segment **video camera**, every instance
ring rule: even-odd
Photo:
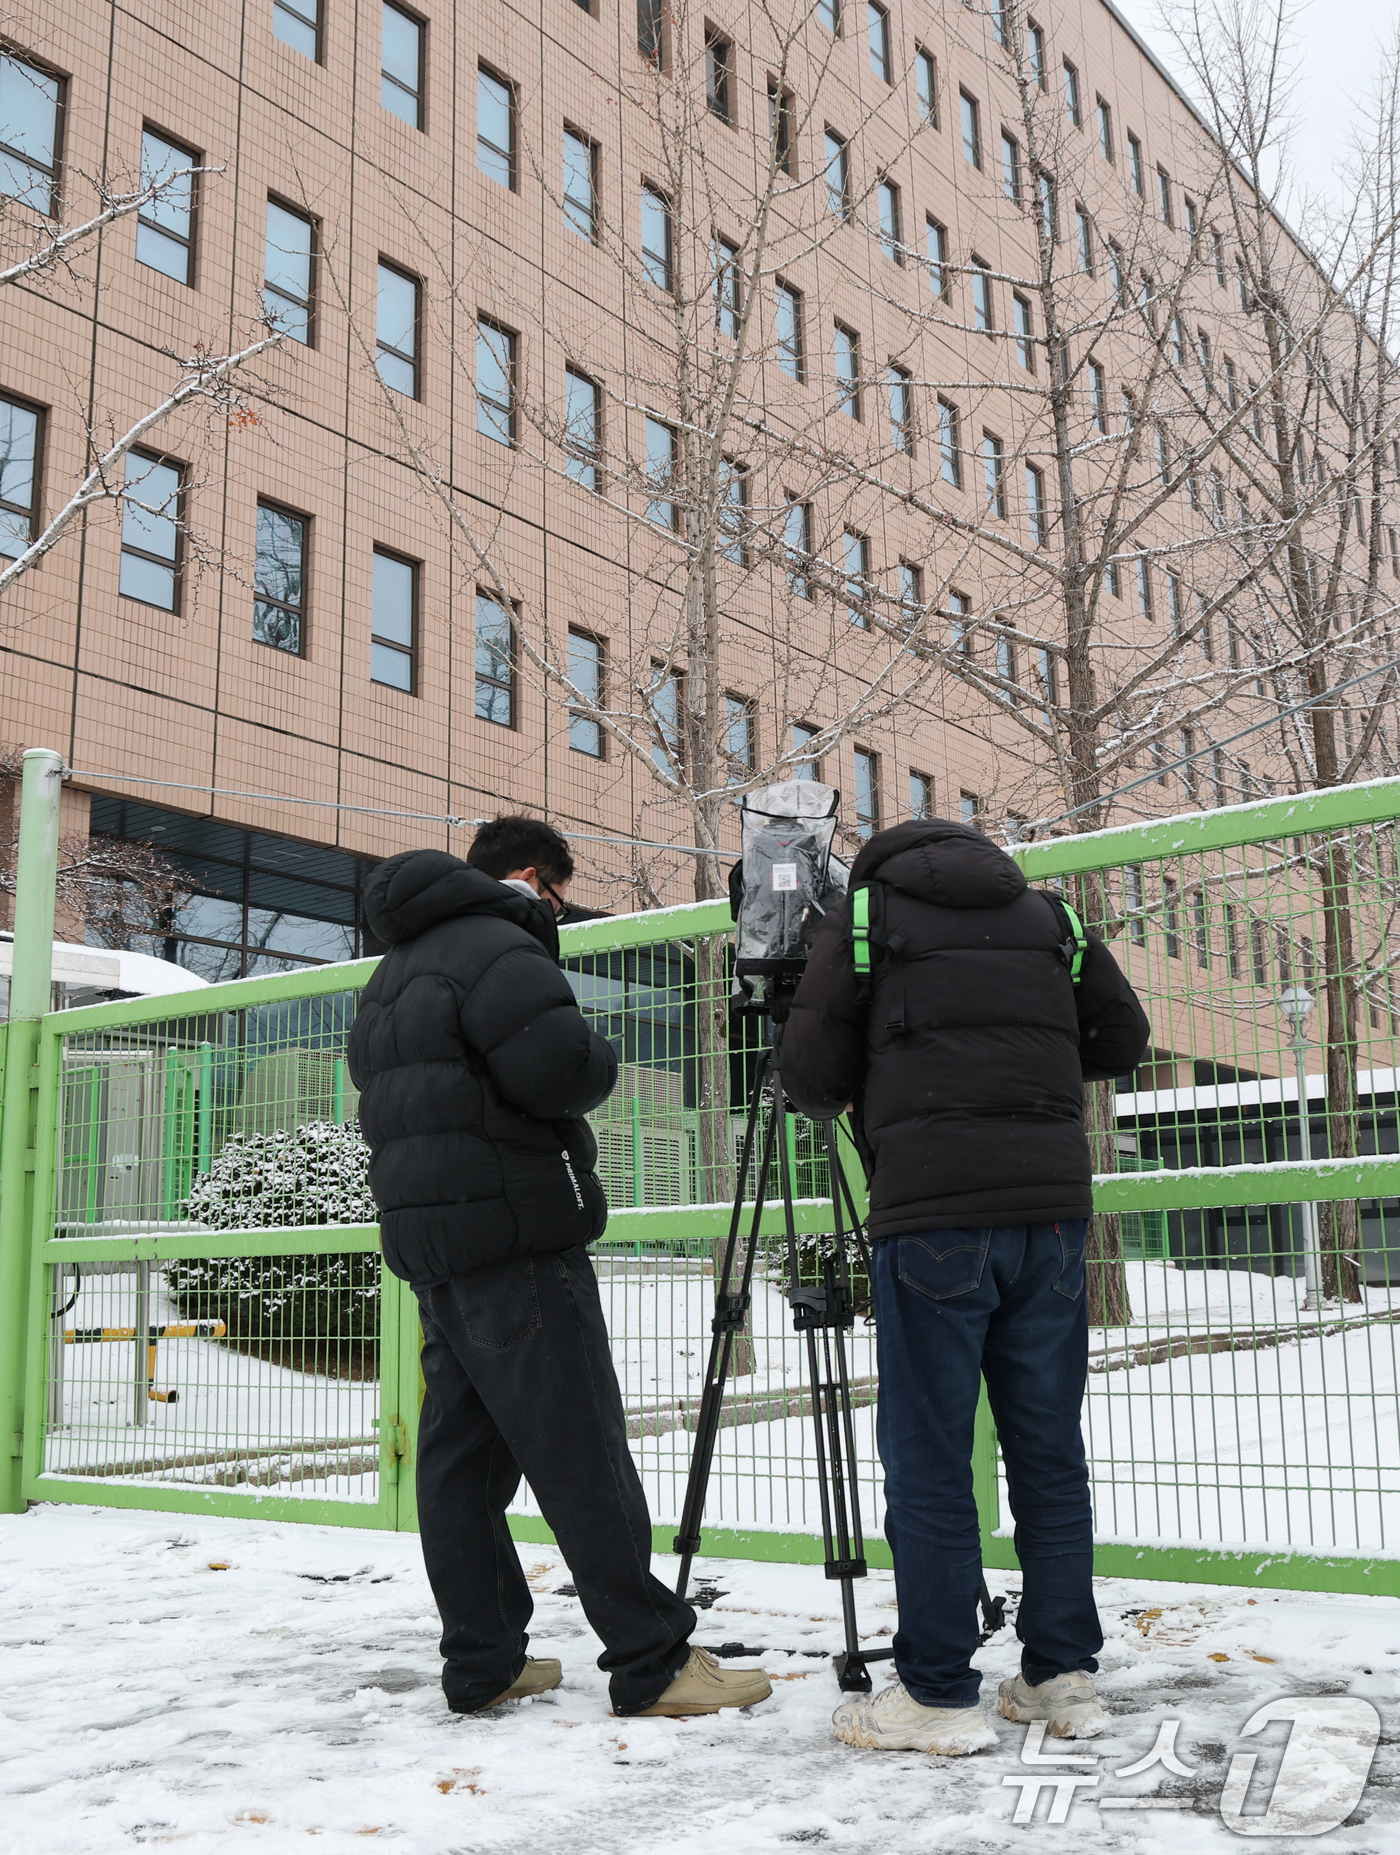
[[[768,980],[767,992],[794,987],[805,966],[817,926],[831,904],[845,893],[850,871],[832,852],[840,792],[813,780],[787,780],[744,796],[740,801],[742,855],[730,874],[730,908],[738,925],[736,975],[742,992],[752,995],[754,979]]]

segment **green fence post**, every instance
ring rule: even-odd
[[[34,1161],[37,1097],[32,1072],[38,1056],[40,1019],[50,1010],[62,757],[49,749],[30,749],[24,754],[14,916],[13,960],[4,1082],[4,1112],[0,1138],[0,1512],[20,1512],[24,1506],[21,1475],[24,1433],[25,1346],[35,1190]]]

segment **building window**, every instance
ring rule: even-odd
[[[1184,367],[1187,357],[1187,343],[1184,325],[1180,315],[1176,314],[1172,316],[1171,327],[1172,354],[1177,367]]]
[[[1224,384],[1224,396],[1228,407],[1231,412],[1238,410],[1237,372],[1234,362],[1226,357],[1222,362],[1222,372]]]
[[[416,563],[377,547],[373,553],[370,681],[413,694],[416,686],[416,644],[419,569]]]
[[[825,170],[828,202],[831,212],[839,219],[846,220],[850,214],[849,149],[844,139],[829,129],[825,131]]]
[[[969,596],[956,591],[951,591],[947,594],[950,613],[950,643],[956,655],[970,659],[974,653],[974,634],[971,622],[971,602]]]
[[[900,610],[901,623],[910,631],[921,622],[924,609],[923,586],[923,570],[919,565],[902,559],[899,564]]]
[[[818,729],[806,724],[794,724],[792,728],[792,749],[798,753],[817,737]],[[791,775],[794,779],[815,781],[820,779],[820,760],[797,761],[791,768]]]
[[[999,437],[984,431],[982,441],[982,447],[987,506],[990,513],[999,518],[1004,518],[1006,514],[1003,444]]]
[[[515,97],[512,85],[483,66],[478,69],[477,96],[477,165],[479,171],[507,189],[515,187]]]
[[[419,367],[420,287],[419,280],[380,259],[377,274],[377,346],[376,363],[379,374],[388,386],[412,400],[420,398]]]
[[[1056,660],[1049,650],[1042,648],[1037,651],[1037,676],[1042,700],[1046,706],[1042,709],[1042,719],[1048,728],[1053,722],[1052,710],[1057,701]]]
[[[1212,368],[1210,338],[1205,329],[1198,329],[1197,340],[1197,355],[1201,372],[1203,385],[1209,390],[1212,383]]]
[[[1108,404],[1105,369],[1100,363],[1090,362],[1088,369],[1090,385],[1091,416],[1094,429],[1101,434],[1108,434]]]
[[[1104,159],[1112,163],[1114,159],[1114,146],[1111,108],[1107,101],[1100,96],[1097,100],[1096,110],[1099,146]]]
[[[1063,85],[1066,117],[1073,126],[1082,127],[1082,106],[1078,69],[1068,60],[1063,61]]]
[[[1223,235],[1217,231],[1211,231],[1214,276],[1219,288],[1224,288],[1226,284],[1225,256]]]
[[[1214,661],[1214,644],[1209,597],[1204,593],[1197,593],[1197,613],[1198,637],[1202,654],[1207,661]]]
[[[178,609],[182,479],[180,467],[148,455],[132,452],[127,456],[123,499],[119,588],[120,595],[173,613]]]
[[[963,89],[960,94],[962,142],[965,159],[976,168],[981,169],[982,163],[979,103]]]
[[[998,633],[996,640],[996,655],[997,675],[1004,684],[1012,686],[998,691],[999,699],[1007,703],[1015,703],[1018,698],[1015,686],[1017,677],[1017,659],[1014,641],[1004,633]]]
[[[721,497],[718,513],[718,524],[720,533],[719,552],[722,557],[739,566],[747,565],[747,538],[749,489],[747,469],[727,458],[721,461],[720,480]]]
[[[1077,245],[1080,271],[1092,277],[1095,273],[1093,232],[1091,216],[1082,205],[1075,208]]]
[[[315,0],[274,0],[272,14],[273,33],[278,39],[300,52],[314,62],[319,61],[319,8]]]
[[[1032,325],[1032,312],[1029,300],[1018,293],[1013,293],[1017,357],[1019,365],[1029,373],[1035,372],[1035,352]]]
[[[863,629],[870,629],[870,621],[866,603],[868,591],[870,564],[870,546],[868,538],[847,529],[844,536],[845,584],[848,618],[851,624]]]
[[[1145,186],[1142,147],[1138,138],[1129,131],[1127,138],[1128,146],[1130,179],[1133,191],[1141,197],[1145,196]]]
[[[935,129],[939,127],[937,62],[934,55],[921,47],[916,49],[915,58],[916,85],[920,117]]]
[[[1048,68],[1046,54],[1046,40],[1043,28],[1033,20],[1027,19],[1026,26],[1030,68],[1037,87],[1043,92],[1048,92]]]
[[[670,202],[666,196],[649,185],[644,184],[641,191],[641,243],[643,268],[650,282],[659,289],[670,292],[672,286],[672,220]]]
[[[266,217],[264,307],[268,320],[281,331],[302,345],[314,345],[314,283],[315,229],[313,220],[269,197]]]
[[[514,614],[491,594],[478,588],[476,595],[475,712],[477,718],[508,728],[516,727]]]
[[[994,40],[997,45],[1003,47],[1007,46],[1009,41],[1008,13],[1007,0],[991,0],[990,15]]]
[[[749,699],[727,693],[724,697],[724,749],[728,770],[726,784],[740,783],[752,775],[756,766],[756,719],[754,705]]]
[[[909,810],[911,819],[928,820],[934,817],[934,783],[931,775],[911,770],[909,776]]]
[[[566,367],[565,433],[566,475],[595,493],[599,489],[601,446],[602,395],[600,386],[588,376],[572,367]]]
[[[721,333],[732,339],[738,339],[740,327],[741,303],[741,278],[738,247],[729,239],[717,238],[712,253],[712,283],[715,324]]]
[[[1146,936],[1144,888],[1142,869],[1140,865],[1127,865],[1124,870],[1124,885],[1125,911],[1128,917],[1129,935],[1134,944],[1141,946],[1146,945]]]
[[[56,209],[63,94],[63,80],[8,52],[0,52],[0,194],[50,217]]]
[[[506,446],[513,445],[515,438],[515,392],[517,336],[484,318],[478,318],[476,348],[477,433]]]
[[[1126,304],[1126,275],[1122,251],[1115,241],[1109,240],[1108,247],[1110,270],[1110,279],[1114,300],[1120,308]]]
[[[873,0],[869,0],[867,9],[870,59],[872,71],[888,85],[893,82],[892,52],[889,16],[885,9]]]
[[[1048,537],[1048,521],[1043,470],[1032,464],[1026,464],[1026,489],[1029,524],[1033,542],[1038,546],[1046,545]]]
[[[888,367],[888,385],[892,448],[899,453],[912,456],[914,444],[912,386],[910,372],[895,364]]]
[[[37,409],[7,398],[0,398],[0,556],[14,558],[24,553],[36,536],[38,521],[38,494],[43,414]]]
[[[1045,242],[1051,244],[1057,243],[1059,238],[1057,205],[1055,184],[1051,175],[1041,170],[1037,177],[1037,199],[1039,211],[1039,231]]]
[[[1015,137],[1003,130],[1001,140],[1003,186],[1006,197],[1017,206],[1021,204],[1021,161],[1019,144]]]
[[[569,634],[569,680],[577,694],[595,710],[602,707],[603,695],[604,648],[600,640],[588,634],[570,629]],[[571,706],[568,724],[568,743],[571,750],[599,760],[604,757],[605,735],[601,723],[585,709]]]
[[[788,560],[787,577],[789,589],[794,595],[803,599],[812,597],[810,580],[806,569],[812,557],[812,509],[809,503],[794,500],[787,503],[783,525],[785,551]]]
[[[1150,619],[1153,613],[1152,588],[1149,563],[1145,555],[1139,555],[1136,562],[1137,601],[1139,614],[1145,618]]]
[[[770,78],[768,83],[769,125],[775,171],[794,179],[796,168],[792,92],[780,87],[776,80]]]
[[[930,216],[927,220],[927,254],[930,291],[939,299],[946,302],[950,297],[950,282],[947,266],[948,238],[946,228]]]
[[[653,681],[648,694],[656,737],[652,757],[657,768],[672,780],[684,766],[684,689],[683,672],[677,669],[667,670],[663,664],[652,663]]]
[[[866,841],[880,829],[879,780],[878,756],[872,751],[857,746],[854,751],[855,791],[855,823],[857,835]]]
[[[1165,170],[1159,167],[1157,173],[1160,217],[1163,224],[1169,227],[1173,225],[1173,216],[1170,178]]]
[[[953,487],[961,488],[961,471],[958,409],[950,402],[940,397],[937,402],[940,460],[940,474],[943,481]]]
[[[859,338],[856,332],[838,323],[834,327],[834,351],[838,409],[857,421],[861,418],[859,363]]]
[[[201,157],[147,127],[142,135],[140,187],[144,189],[163,183],[160,192],[137,211],[136,261],[186,286],[194,282],[195,179],[193,173],[180,172],[198,167]]]
[[[679,524],[679,508],[671,493],[675,482],[678,460],[678,440],[676,431],[668,424],[648,414],[645,419],[645,432],[648,497],[646,511],[648,518],[664,528],[675,530]]]
[[[994,328],[991,277],[985,262],[974,254],[970,259],[974,320],[975,327],[980,331],[990,334]]]
[[[307,518],[275,505],[260,502],[257,509],[255,551],[253,636],[254,640],[292,655],[304,654],[306,622],[307,548],[309,524]]]
[[[832,35],[839,34],[841,21],[840,0],[817,0],[817,17]]]
[[[1167,573],[1165,577],[1167,584],[1170,622],[1175,636],[1180,637],[1184,626],[1180,578],[1175,574]]]
[[[727,124],[732,123],[733,50],[731,42],[712,28],[707,27],[705,36],[706,52],[706,100],[710,112]]]
[[[423,128],[426,25],[422,21],[386,0],[382,0],[381,100],[383,107],[417,130]]]
[[[982,807],[980,797],[974,793],[964,790],[960,794],[960,818],[964,824],[980,829],[980,820]]]
[[[639,50],[646,61],[661,68],[665,68],[665,11],[664,0],[637,0],[637,41]]]
[[[1168,958],[1180,958],[1179,919],[1179,892],[1175,880],[1169,877],[1163,877],[1163,900],[1162,913],[1164,948]]]
[[[1243,256],[1236,255],[1235,266],[1239,305],[1242,312],[1246,314],[1252,313],[1253,301],[1249,287],[1247,273]]]
[[[576,131],[566,128],[563,135],[563,207],[565,221],[577,235],[589,242],[597,242],[597,185],[598,151],[596,144]]]
[[[1194,201],[1188,196],[1184,196],[1184,210],[1186,226],[1190,243],[1194,247],[1199,227],[1198,212]]]
[[[775,287],[775,323],[779,365],[782,372],[795,381],[802,382],[805,373],[801,293],[778,278]]]
[[[887,258],[899,265],[904,264],[900,194],[897,185],[887,179],[880,181],[877,190],[877,198],[882,250]]]

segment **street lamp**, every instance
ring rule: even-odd
[[[1315,1003],[1313,996],[1302,986],[1283,991],[1278,1000],[1278,1006],[1290,1028],[1297,1080],[1301,1159],[1311,1160],[1310,1125],[1307,1092],[1307,1023]],[[1308,1202],[1300,1206],[1303,1218],[1305,1293],[1304,1311],[1317,1311],[1323,1307],[1319,1229],[1316,1203]]]

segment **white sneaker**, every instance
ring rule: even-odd
[[[832,1717],[837,1738],[845,1743],[867,1749],[910,1750],[947,1756],[968,1755],[996,1745],[996,1736],[979,1704],[964,1708],[923,1706],[909,1694],[902,1681],[897,1680],[876,1695],[854,1695],[841,1704]]]
[[[1047,1736],[1058,1738],[1087,1738],[1096,1736],[1105,1730],[1109,1720],[1098,1699],[1090,1676],[1082,1671],[1069,1671],[1039,1685],[1031,1685],[1021,1673],[1001,1682],[997,1708],[1002,1717],[1021,1723],[1045,1721]]]

